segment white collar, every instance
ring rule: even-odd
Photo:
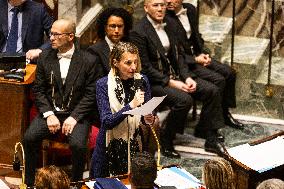
[[[147,14],[147,16],[146,16],[149,21],[155,29],[164,28],[165,25],[166,27],[166,23],[160,22],[162,23],[159,23],[155,21]]]
[[[71,50],[70,48],[67,52],[63,53],[58,52],[57,55],[59,59],[62,58],[67,58],[71,59],[75,50],[75,47],[73,43]]]
[[[105,35],[105,39],[110,49],[111,52],[115,44],[106,36]]]
[[[187,11],[187,9],[182,7],[179,12],[176,13],[176,16],[185,15],[186,15]]]

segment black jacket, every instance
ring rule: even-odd
[[[165,30],[168,36],[170,43],[170,49],[167,55],[163,46],[154,28],[147,18],[148,17],[144,17],[138,23],[130,34],[130,40],[138,47],[142,65],[142,73],[146,75],[150,81],[151,85],[159,85],[166,86],[169,81],[172,68],[177,76],[179,76],[182,81],[188,77],[192,77],[196,75],[189,71],[188,67],[184,62],[184,58],[178,42],[175,36],[176,35],[175,31],[176,25],[174,21],[170,18],[166,17],[164,21],[167,25],[165,26]]]
[[[65,83],[64,85],[61,78],[60,68],[57,56],[57,50],[51,49],[47,49],[42,52],[39,58],[36,71],[36,77],[33,88],[36,104],[41,114],[48,111],[56,111],[54,105],[58,107],[63,107],[70,112],[72,117],[79,121],[83,119],[90,119],[90,121],[97,121],[98,115],[96,105],[96,96],[95,92],[97,76],[96,71],[96,65],[89,60],[90,56],[86,53],[77,49],[75,51],[72,57]],[[54,96],[52,99],[52,92],[54,88]]]

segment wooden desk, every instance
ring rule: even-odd
[[[22,141],[23,136],[24,132],[28,125],[29,109],[30,103],[29,99],[30,91],[30,87],[35,78],[35,73],[36,65],[29,64],[26,68],[26,75],[23,82],[19,82],[4,80],[4,78],[0,78],[0,163],[5,164],[11,165],[13,160],[14,151],[14,147],[16,143]]]
[[[274,178],[278,178],[284,180],[284,165],[280,166],[264,172],[260,173],[246,166],[233,158],[227,154],[224,158],[231,162],[233,168],[236,175],[236,179],[237,183],[236,189],[251,189],[256,188],[257,184],[267,179]],[[258,144],[271,140],[277,137],[278,136],[284,135],[284,131],[281,132],[273,135],[262,139],[251,143],[255,145]],[[282,150],[284,149],[280,149],[278,150]]]

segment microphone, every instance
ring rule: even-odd
[[[136,91],[139,90],[144,91],[145,88],[143,87],[145,86],[144,83],[145,82],[143,78],[139,79],[134,80],[134,86]]]

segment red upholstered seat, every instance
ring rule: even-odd
[[[43,166],[47,165],[49,161],[48,157],[52,157],[51,162],[52,162],[56,161],[56,157],[71,157],[71,151],[67,142],[67,138],[64,134],[60,133],[58,133],[56,137],[54,139],[50,140],[45,140],[43,141],[42,158]],[[88,146],[89,152],[91,152],[94,148],[96,144],[96,140],[97,136],[99,130],[98,125],[92,125],[90,129],[90,132]],[[30,93],[30,100],[32,103],[29,112],[30,123],[38,114],[38,111],[34,103],[34,97],[32,93]],[[66,158],[64,158],[64,162],[66,162]]]

